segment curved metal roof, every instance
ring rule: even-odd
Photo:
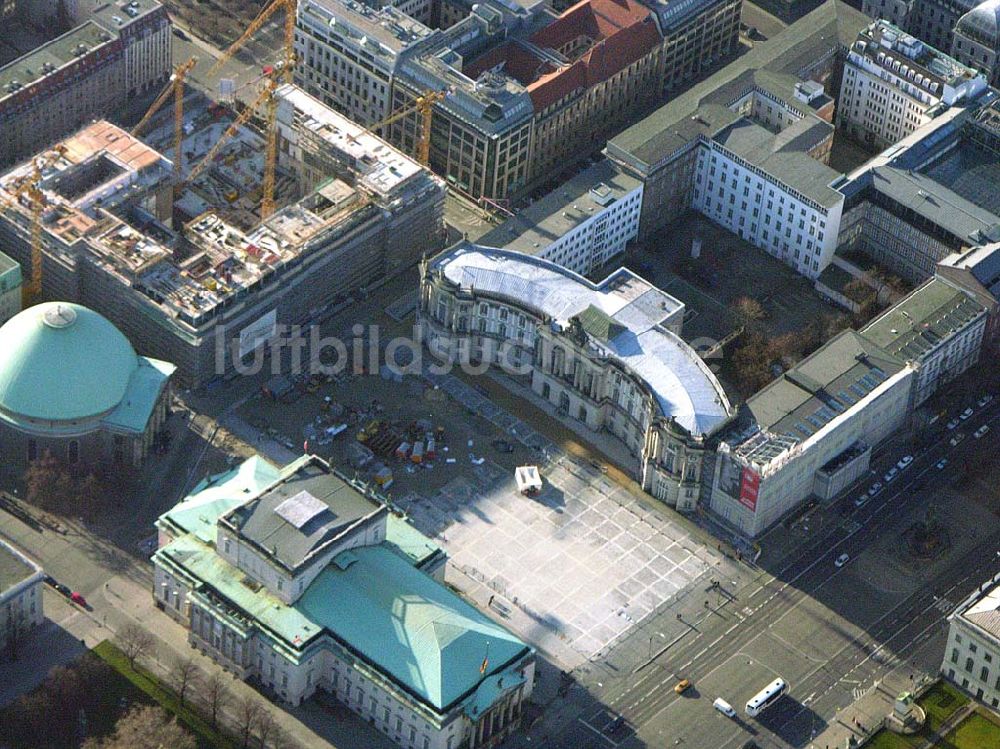
[[[0,328],[0,412],[10,416],[49,421],[72,421],[98,416],[118,406],[126,392],[131,377],[139,365],[139,359],[128,340],[112,323],[96,312],[76,304],[64,302],[52,302],[33,306],[19,313]]]
[[[708,434],[731,415],[731,406],[720,383],[694,350],[678,336],[659,323],[682,307],[680,302],[624,268],[619,270],[597,285],[555,263],[522,253],[474,245],[462,245],[438,257],[433,266],[442,270],[446,278],[463,288],[494,294],[561,322],[577,316],[584,320],[604,318],[603,335],[591,336],[595,343],[646,383],[665,417],[672,418],[693,435]]]
[[[996,51],[1000,40],[1000,0],[986,0],[961,17],[956,25],[955,31]]]

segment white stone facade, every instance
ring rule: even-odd
[[[16,649],[17,643],[33,628],[44,621],[42,588],[44,577],[42,568],[19,551],[0,539],[0,555],[9,559],[0,560],[4,574],[4,584],[0,590],[0,652],[9,647]]]
[[[958,686],[984,704],[996,709],[1000,706],[1000,627],[997,623],[1000,619],[1000,574],[982,585],[948,617],[949,631],[941,669],[941,673]]]

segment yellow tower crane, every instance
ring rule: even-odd
[[[286,83],[291,83],[293,79],[293,67],[295,58],[294,45],[294,33],[297,8],[297,0],[274,0],[264,7],[239,38],[222,53],[208,73],[209,78],[213,75],[251,38],[264,26],[274,13],[280,9],[285,9],[283,43],[284,54],[282,74]]]
[[[206,154],[190,171],[185,182],[189,183],[199,176],[212,162],[219,151],[240,128],[245,125],[262,105],[267,103],[269,110],[273,110],[275,105],[274,93],[278,86],[277,81],[272,78],[265,83],[255,100],[240,113]],[[271,181],[272,195],[267,194],[267,171],[265,167],[265,187],[264,202],[269,204],[273,211],[273,175]],[[272,150],[270,146],[272,137],[269,131],[268,136],[268,151]],[[268,126],[274,130],[273,116]]]
[[[429,165],[429,155],[433,105],[446,99],[449,93],[448,91],[428,91],[403,108],[397,110],[385,119],[373,125],[369,129],[374,132],[416,111],[420,114],[421,118],[416,151],[417,160],[424,166]]]
[[[168,83],[137,125],[131,131],[132,136],[138,136],[155,114],[160,109],[172,92],[174,96],[174,150],[173,169],[175,180],[178,184],[181,180],[183,156],[182,146],[183,136],[183,105],[184,83],[186,76],[197,65],[197,58],[191,56],[189,60],[177,66]]]

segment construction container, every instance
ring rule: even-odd
[[[414,444],[410,457],[411,461],[416,464],[419,464],[423,462],[425,451],[424,442],[419,441]]]
[[[393,482],[393,474],[390,468],[385,465],[374,474],[374,482],[383,489],[387,489]]]
[[[542,481],[537,466],[520,466],[515,469],[515,476],[519,491],[526,496],[532,497],[537,495],[542,489]]]
[[[436,457],[436,443],[433,438],[429,438],[426,445],[425,458],[427,460],[434,460]]]
[[[395,457],[400,460],[405,460],[408,456],[409,452],[411,448],[411,444],[404,441],[397,447],[395,453]]]

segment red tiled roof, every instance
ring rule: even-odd
[[[527,88],[536,112],[545,108],[579,88],[590,88],[610,78],[647,54],[661,43],[661,37],[650,11],[634,0],[583,0],[567,10],[550,24],[529,37],[529,41],[540,47],[556,49],[583,36],[593,41],[593,45],[577,60],[565,67],[558,69],[515,41],[509,41],[491,50],[463,67],[463,73],[473,79],[503,62],[503,71]]]
[[[475,79],[485,71],[503,63],[502,71],[513,77],[523,86],[529,87],[543,75],[550,73],[555,70],[554,66],[542,59],[525,47],[513,41],[509,41],[490,50],[463,67],[463,73],[471,79]]]

